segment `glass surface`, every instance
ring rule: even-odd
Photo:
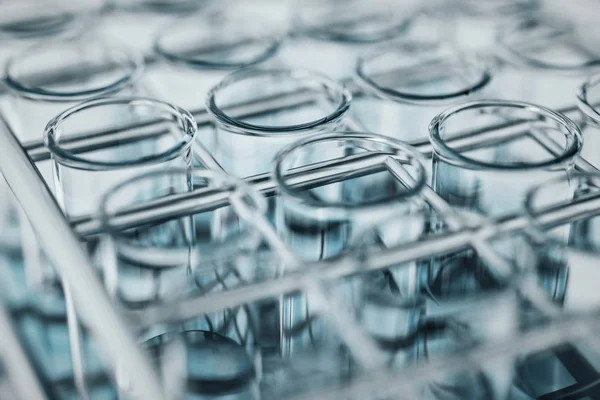
[[[228,76],[210,91],[207,100],[207,107],[216,124],[213,130],[214,155],[227,172],[240,177],[244,177],[267,172],[272,168],[272,160],[276,152],[284,146],[312,133],[330,131],[339,126],[350,104],[351,95],[342,85],[322,75],[302,70],[284,69],[249,69],[236,72]]]

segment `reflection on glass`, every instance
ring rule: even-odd
[[[340,125],[350,105],[351,95],[342,85],[322,75],[308,71],[291,69],[248,69],[232,73],[210,91],[207,98],[207,108],[215,122],[214,133],[215,156],[228,173],[242,177],[268,172],[271,168],[273,155],[287,144],[313,133],[333,130]]]

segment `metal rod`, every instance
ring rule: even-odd
[[[93,266],[78,238],[71,228],[43,179],[10,129],[4,118],[0,116],[0,147],[3,151],[0,161],[0,171],[29,219],[48,258],[70,288],[78,311],[113,362],[113,366],[122,365],[126,369],[134,392],[144,399],[162,399],[162,389],[149,361],[126,324],[113,307],[102,285],[95,274]]]

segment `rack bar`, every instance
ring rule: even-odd
[[[102,285],[94,272],[94,268],[78,238],[71,228],[43,179],[9,127],[4,118],[0,114],[0,147],[3,151],[0,161],[0,170],[35,230],[40,244],[47,256],[71,290],[77,309],[94,335],[109,355],[115,366],[119,365],[127,371],[134,392],[144,399],[162,399],[162,389],[148,359],[139,346],[132,333],[112,305]]]
[[[492,220],[489,224],[466,228],[458,231],[433,235],[421,240],[385,249],[372,250],[362,254],[346,255],[329,260],[312,263],[305,266],[303,270],[292,272],[280,278],[251,284],[241,287],[175,302],[149,306],[142,310],[121,310],[137,329],[164,322],[176,322],[189,319],[201,314],[215,312],[247,303],[259,301],[284,294],[300,291],[314,279],[321,280],[332,280],[358,273],[400,266],[411,261],[459,250],[469,246],[475,237],[480,241],[485,241],[498,236],[523,231],[529,227],[528,218],[522,215],[510,215]],[[592,217],[600,214],[600,194],[592,194],[578,199],[572,202],[564,202],[546,210],[540,215],[539,222],[543,227],[548,229],[574,221]]]

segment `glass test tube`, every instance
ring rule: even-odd
[[[268,268],[257,264],[257,249],[261,238],[251,225],[240,217],[231,204],[203,212],[188,212],[153,223],[140,222],[139,226],[125,228],[119,225],[119,217],[136,206],[146,204],[163,204],[181,194],[229,192],[230,197],[238,196],[250,208],[260,214],[265,212],[266,202],[262,196],[233,178],[214,171],[195,169],[171,169],[136,176],[117,185],[108,191],[102,202],[101,212],[105,228],[110,234],[112,250],[107,253],[105,268],[106,283],[109,294],[124,307],[135,309],[162,302],[171,302],[212,292],[226,290],[269,275]],[[230,314],[243,314],[245,310],[229,311],[209,316],[205,316],[184,325],[189,328],[209,330],[222,334],[229,334],[224,323]],[[143,335],[157,335],[156,329]],[[244,337],[235,337],[239,342]]]
[[[497,101],[490,100],[473,102],[459,105],[445,111],[433,120],[430,126],[430,140],[434,148],[432,187],[446,204],[482,215],[495,218],[518,211],[526,193],[531,186],[550,178],[569,175],[582,145],[579,128],[570,120],[564,116],[544,108],[526,103]],[[430,293],[447,291],[459,293],[473,286],[473,280],[483,282],[490,281],[489,268],[483,262],[480,249],[466,250],[432,258],[425,280]],[[523,251],[523,241],[508,237],[490,244],[491,251],[506,258]],[[451,213],[441,212],[432,216],[431,231],[446,230],[450,218],[456,219]],[[468,225],[468,221],[459,221],[459,225]],[[565,183],[565,191],[570,187]]]
[[[522,313],[520,300],[514,287],[517,280],[522,279],[522,269],[533,267],[532,251],[528,251],[525,258],[522,253],[503,254],[504,261],[510,265],[511,269],[507,275],[498,278],[485,260],[480,260],[479,269],[475,275],[471,270],[467,272],[471,279],[470,284],[459,287],[442,285],[440,289],[431,285],[431,291],[424,291],[424,306],[418,329],[418,337],[421,343],[418,359],[433,360],[440,356],[467,349],[476,344],[504,340],[518,334]],[[500,357],[490,362],[483,362],[476,370],[460,373],[450,373],[433,379],[424,389],[423,398],[429,400],[472,399],[508,399],[515,372],[515,359],[511,357]],[[444,281],[451,281],[453,276],[443,276]],[[463,284],[467,279],[461,277]],[[489,243],[494,247],[494,240]]]
[[[214,171],[196,169],[190,170],[172,169],[137,176],[119,184],[109,191],[103,199],[101,211],[105,228],[110,234],[112,246],[106,258],[105,269],[107,290],[119,305],[132,309],[142,309],[147,306],[162,303],[176,304],[176,301],[240,287],[251,282],[274,277],[269,264],[260,264],[257,253],[260,237],[251,224],[236,213],[233,203],[205,212],[186,211],[158,222],[140,224],[134,227],[125,227],[119,222],[127,212],[137,206],[166,204],[169,198],[184,194],[202,193],[215,195],[225,192],[243,202],[252,212],[264,214],[266,210],[266,201],[259,193],[233,178]],[[180,398],[177,389],[169,387],[175,379],[188,380],[180,389],[185,398],[246,398],[255,390],[252,382],[261,345],[258,336],[258,310],[252,303],[235,308],[198,316],[187,321],[148,326],[139,332],[141,340],[148,340],[149,349],[158,361],[168,362],[172,368],[159,370],[168,386],[170,399]],[[163,361],[161,348],[176,337],[185,337],[186,358]],[[176,369],[178,360],[185,363],[183,370]],[[210,225],[206,225],[205,214],[209,214]]]
[[[600,52],[596,50],[598,44],[593,31],[594,27],[589,24],[580,26],[573,25],[568,21],[561,20],[541,14],[522,19],[509,24],[499,33],[497,43],[498,55],[506,64],[497,72],[497,78],[492,86],[496,94],[503,98],[530,102],[555,109],[561,109],[575,106],[574,94],[586,76],[593,72],[600,70]]]
[[[161,101],[140,97],[109,97],[84,102],[68,109],[49,122],[45,132],[45,141],[52,158],[57,200],[67,216],[73,218],[94,212],[98,209],[101,194],[117,182],[142,172],[173,167],[191,167],[191,145],[197,129],[194,118],[186,111],[176,106]],[[80,137],[96,138],[115,134],[114,141],[99,146],[81,142]]]
[[[577,203],[588,200],[596,203],[600,192],[600,175],[596,173],[577,173],[569,177],[569,183],[576,191],[564,191],[566,177],[554,179],[535,187],[529,192],[524,205],[525,212],[545,241],[537,246],[537,262],[535,271],[539,282],[556,305],[566,312],[584,312],[597,310],[600,305],[600,299],[594,283],[599,263],[600,236],[598,232],[600,219],[596,213],[591,213],[574,221],[548,226],[544,224],[545,214],[567,203]],[[516,389],[522,393],[523,398],[552,398],[560,395],[575,398],[596,397],[598,388],[594,383],[597,379],[600,368],[600,351],[596,339],[591,339],[568,343],[523,357],[517,370]]]
[[[267,62],[276,54],[287,27],[277,11],[272,9],[276,4],[263,1],[249,3],[237,0],[225,2],[221,7],[214,7],[201,13],[174,20],[166,27],[160,29],[153,43],[153,50],[157,60],[147,71],[146,78],[158,96],[187,109],[196,111],[204,108],[206,95],[229,71]]]
[[[400,1],[378,0],[367,3],[356,0],[348,1],[332,0],[320,1],[316,0],[302,1],[294,1],[293,12],[294,36],[284,43],[280,51],[280,58],[288,65],[316,70],[338,79],[352,77],[352,67],[355,63],[357,55],[370,46],[401,36],[405,34],[415,13],[415,3],[410,1]],[[310,58],[305,56],[311,54]]]
[[[196,123],[189,113],[167,103],[144,98],[115,97],[92,100],[77,105],[60,114],[49,123],[46,130],[46,145],[51,152],[57,201],[67,216],[73,218],[95,213],[105,190],[121,180],[141,172],[174,167],[191,167],[191,144],[196,131]],[[53,305],[52,312],[62,319],[63,324],[57,324],[53,337],[62,347],[62,354],[68,355],[75,350],[69,339],[80,338],[85,348],[91,342],[86,335],[81,335],[65,323],[65,302],[68,309],[70,299],[59,283],[59,278],[54,279],[55,290],[49,293],[47,303]],[[98,251],[98,239],[85,241],[91,256],[100,267],[103,263],[102,254]],[[96,365],[84,347],[82,357],[86,372]],[[114,141],[104,146],[89,138],[98,139],[112,134],[116,136]],[[88,142],[82,143],[79,139],[88,136]],[[80,364],[73,367],[80,368]]]
[[[576,124],[565,116],[540,106],[518,102],[507,102],[499,100],[481,100],[452,107],[438,115],[430,124],[430,140],[434,150],[432,186],[437,193],[451,205],[471,210],[484,215],[495,216],[517,210],[529,187],[554,176],[565,176],[570,172],[582,146],[581,133]]]
[[[401,142],[378,135],[347,132],[311,136],[287,147],[278,154],[274,174],[280,194],[276,222],[281,236],[298,258],[306,262],[332,259],[355,246],[385,247],[389,243],[416,240],[425,228],[425,219],[422,210],[423,202],[418,195],[425,182],[425,173],[418,156],[411,148]],[[416,263],[354,278],[342,279],[331,284],[327,292],[336,304],[351,314],[360,315],[371,334],[383,336],[388,328],[395,330],[389,335],[400,335],[411,331],[415,315],[409,310],[384,326],[374,323],[376,318],[385,319],[385,304],[397,310],[402,310],[401,301],[412,306],[416,301],[417,290],[416,285],[417,267]],[[315,303],[306,295],[293,295],[284,298],[282,306],[283,329],[282,350],[285,357],[307,348],[322,346],[330,339]],[[393,291],[397,299],[384,298]],[[374,291],[379,291],[382,296],[376,296]],[[300,180],[305,175],[308,181]]]
[[[313,133],[333,130],[340,125],[350,105],[351,95],[343,85],[320,74],[303,70],[289,69],[247,69],[235,72],[229,75],[210,91],[207,98],[207,109],[216,123],[213,132],[214,138],[215,156],[228,173],[241,177],[245,177],[267,172],[271,169],[273,158],[276,152],[286,145],[298,139]]]
[[[49,120],[67,108],[79,102],[97,97],[120,93],[132,94],[133,86],[139,77],[142,69],[142,62],[140,58],[128,51],[93,38],[81,38],[54,40],[35,45],[12,57],[6,65],[4,81],[13,94],[10,114],[20,116],[14,121],[16,134],[21,141],[28,141],[42,138],[45,127]]]
[[[481,96],[486,90],[492,78],[491,73],[481,62],[437,41],[405,40],[380,46],[359,57],[356,67],[355,79],[363,90],[354,96],[350,115],[366,130],[406,141],[411,141],[428,138],[427,126],[434,116],[449,104],[455,103],[468,98]]]
[[[5,86],[10,90],[11,96],[6,96],[0,106],[9,123],[17,136],[23,143],[42,139],[45,126],[48,121],[67,108],[81,101],[100,96],[118,93],[131,93],[140,74],[142,67],[141,59],[129,52],[89,37],[84,36],[79,38],[56,39],[39,43],[11,57],[6,65],[4,77]],[[19,220],[15,220],[15,225],[24,225],[23,236],[24,247],[35,247],[26,256],[37,253],[37,246],[24,217],[20,216]],[[37,166],[50,187],[54,190],[50,162],[42,161]],[[83,128],[94,121],[84,121]],[[9,209],[8,213],[15,212]]]

